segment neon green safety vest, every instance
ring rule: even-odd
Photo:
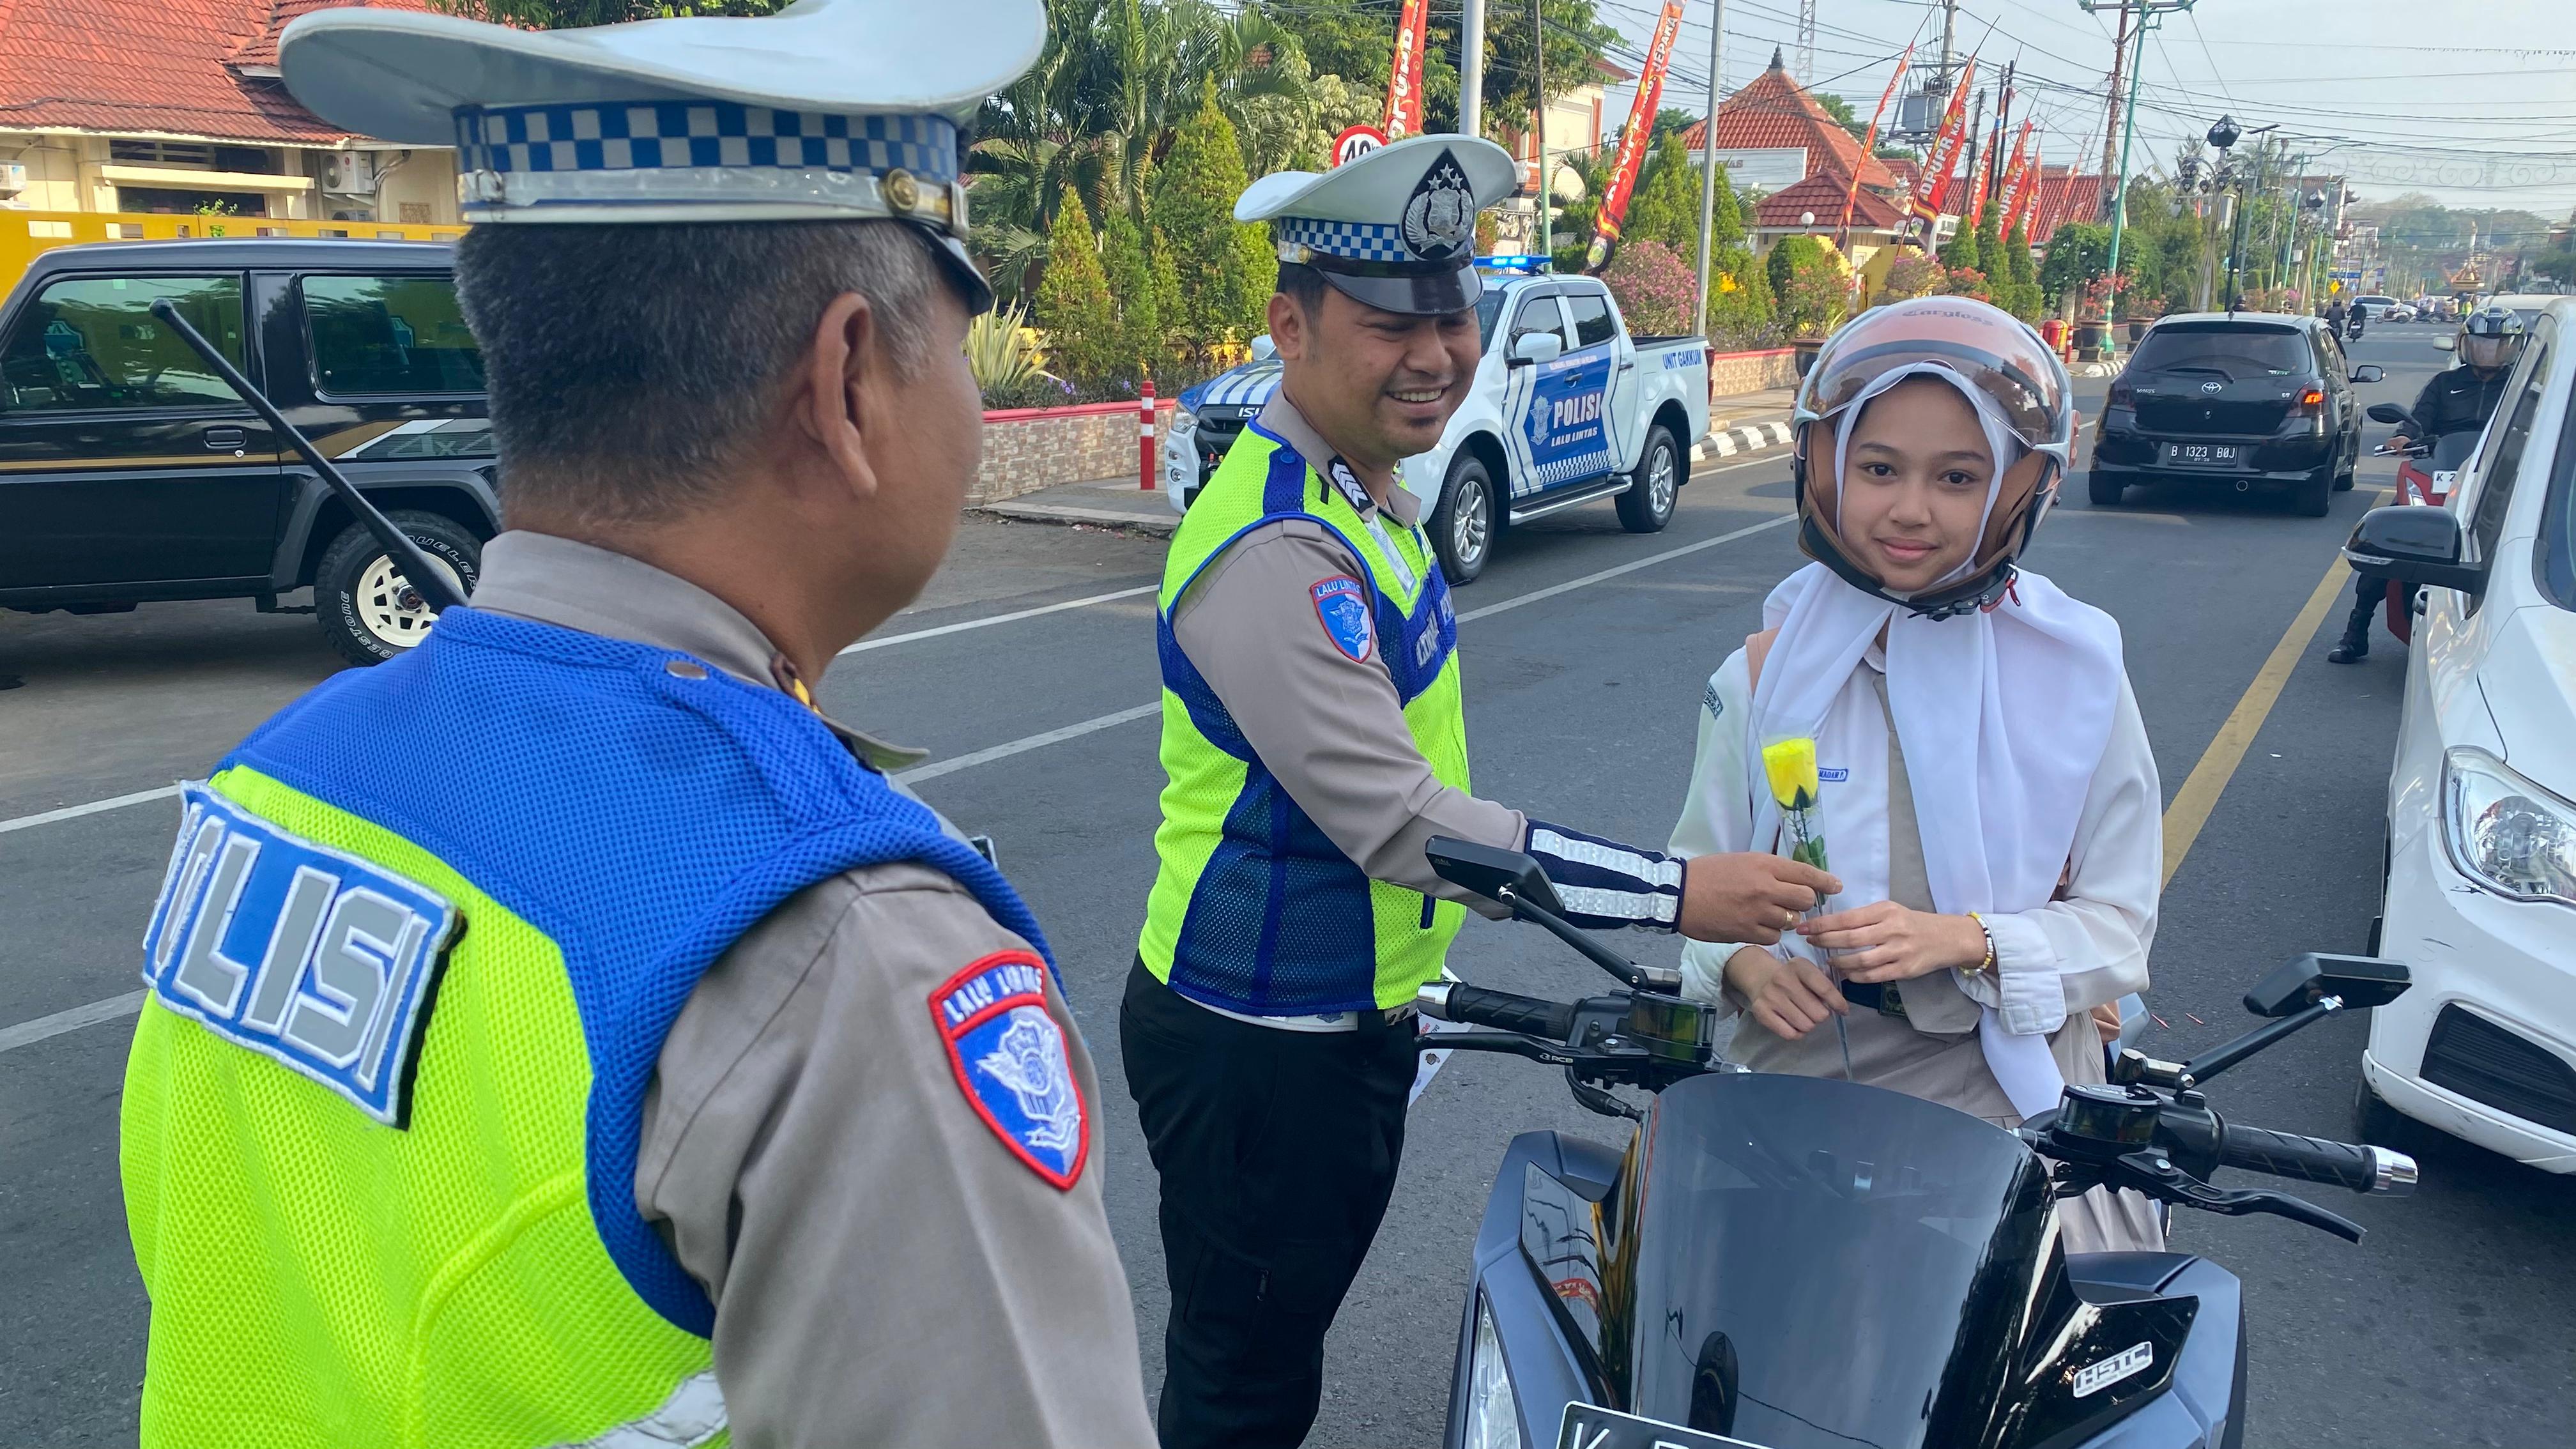
[[[654,1449],[722,1443],[727,1415],[710,1363],[715,1308],[635,1207],[643,1103],[670,1028],[703,972],[748,928],[800,889],[856,866],[907,859],[944,872],[1043,952],[1036,925],[992,866],[848,752],[804,705],[670,652],[463,608],[403,659],[330,679],[252,735],[209,782],[184,786],[185,816],[145,941],[146,999],[124,1078],[120,1155],[131,1242],[153,1308],[140,1414],[142,1444],[190,1449]]]
[[[1347,655],[1381,658],[1393,679],[1410,733],[1442,784],[1470,789],[1454,614],[1447,587],[1418,528],[1373,530],[1340,486],[1330,485],[1289,443],[1254,424],[1241,435],[1195,500],[1173,540],[1158,601],[1163,723],[1160,756],[1168,778],[1156,840],[1160,865],[1138,951],[1149,970],[1186,996],[1230,1010],[1263,1015],[1321,1014],[1397,1006],[1438,975],[1448,946],[1464,921],[1464,907],[1368,878],[1279,786],[1176,642],[1171,621],[1175,605],[1206,565],[1251,529],[1287,517],[1313,518],[1336,532],[1361,562],[1360,578],[1317,581],[1313,597],[1321,625]]]

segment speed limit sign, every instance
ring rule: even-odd
[[[1374,150],[1387,144],[1387,137],[1379,128],[1364,124],[1347,127],[1337,135],[1334,141],[1332,165],[1337,167],[1357,160]]]

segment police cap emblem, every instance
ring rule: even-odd
[[[1469,179],[1448,148],[1444,147],[1411,191],[1402,216],[1402,235],[1408,250],[1424,260],[1447,260],[1472,246],[1477,203]]]

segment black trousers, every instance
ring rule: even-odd
[[[2357,575],[2353,603],[2344,631],[2344,639],[2366,643],[2370,633],[2372,619],[2383,607],[2387,600],[2388,581]],[[2404,607],[2410,611],[2420,590],[2415,587],[2405,590]]]
[[[1366,1255],[1395,1185],[1419,1044],[1410,1018],[1391,1024],[1370,1013],[1356,1033],[1299,1033],[1234,1021],[1191,1003],[1154,978],[1139,961],[1132,971],[1121,1008],[1121,1046],[1126,1075],[1161,1186],[1160,1217],[1171,1295],[1157,1427],[1163,1449],[1291,1449],[1303,1441],[1319,1409],[1325,1335]]]

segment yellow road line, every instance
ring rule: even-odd
[[[2169,885],[2278,699],[2290,673],[2335,602],[2350,586],[2351,570],[2338,556],[2275,646],[2164,812],[2162,885]],[[2393,498],[2393,492],[2383,492],[2377,501],[2384,504]]]

